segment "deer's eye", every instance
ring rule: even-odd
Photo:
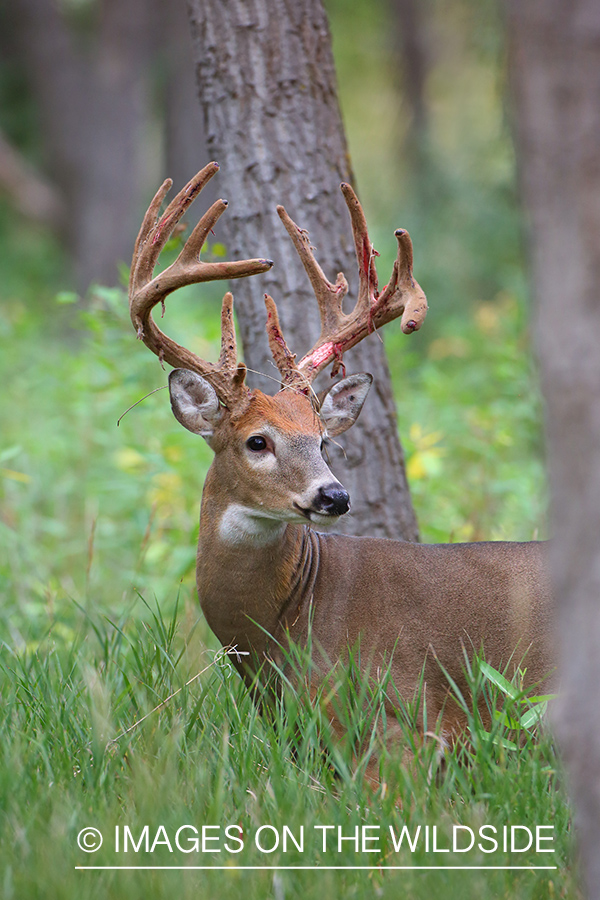
[[[261,435],[253,435],[247,439],[246,446],[253,452],[260,452],[266,450],[268,445],[266,438]]]

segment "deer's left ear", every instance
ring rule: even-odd
[[[372,375],[364,373],[350,376],[333,385],[326,393],[321,400],[320,414],[330,436],[339,435],[351,427],[359,416],[373,380]]]

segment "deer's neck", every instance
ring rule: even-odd
[[[318,536],[306,526],[284,524],[258,516],[249,509],[219,493],[213,493],[207,480],[202,503],[197,565],[197,588],[203,611],[211,628],[223,644],[260,653],[272,653],[273,642],[269,640],[269,634],[278,642],[288,630],[295,640],[300,640],[306,634],[312,591],[318,568],[319,548]]]

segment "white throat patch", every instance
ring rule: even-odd
[[[250,543],[255,546],[262,546],[276,541],[282,534],[286,526],[283,522],[258,515],[255,509],[236,503],[231,503],[224,512],[219,523],[219,536],[225,543],[236,544]]]

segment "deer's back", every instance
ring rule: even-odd
[[[529,684],[545,678],[554,666],[550,624],[551,600],[547,567],[547,546],[543,543],[483,542],[479,543],[424,545],[380,539],[319,534],[319,570],[314,587],[313,636],[332,660],[344,655],[346,647],[360,642],[361,657],[375,667],[390,660],[397,689],[411,697],[427,657],[426,673],[432,690],[436,684],[445,695],[448,683],[436,659],[458,683],[463,683],[464,648],[469,656],[482,649],[487,662],[500,670],[526,667]]]

